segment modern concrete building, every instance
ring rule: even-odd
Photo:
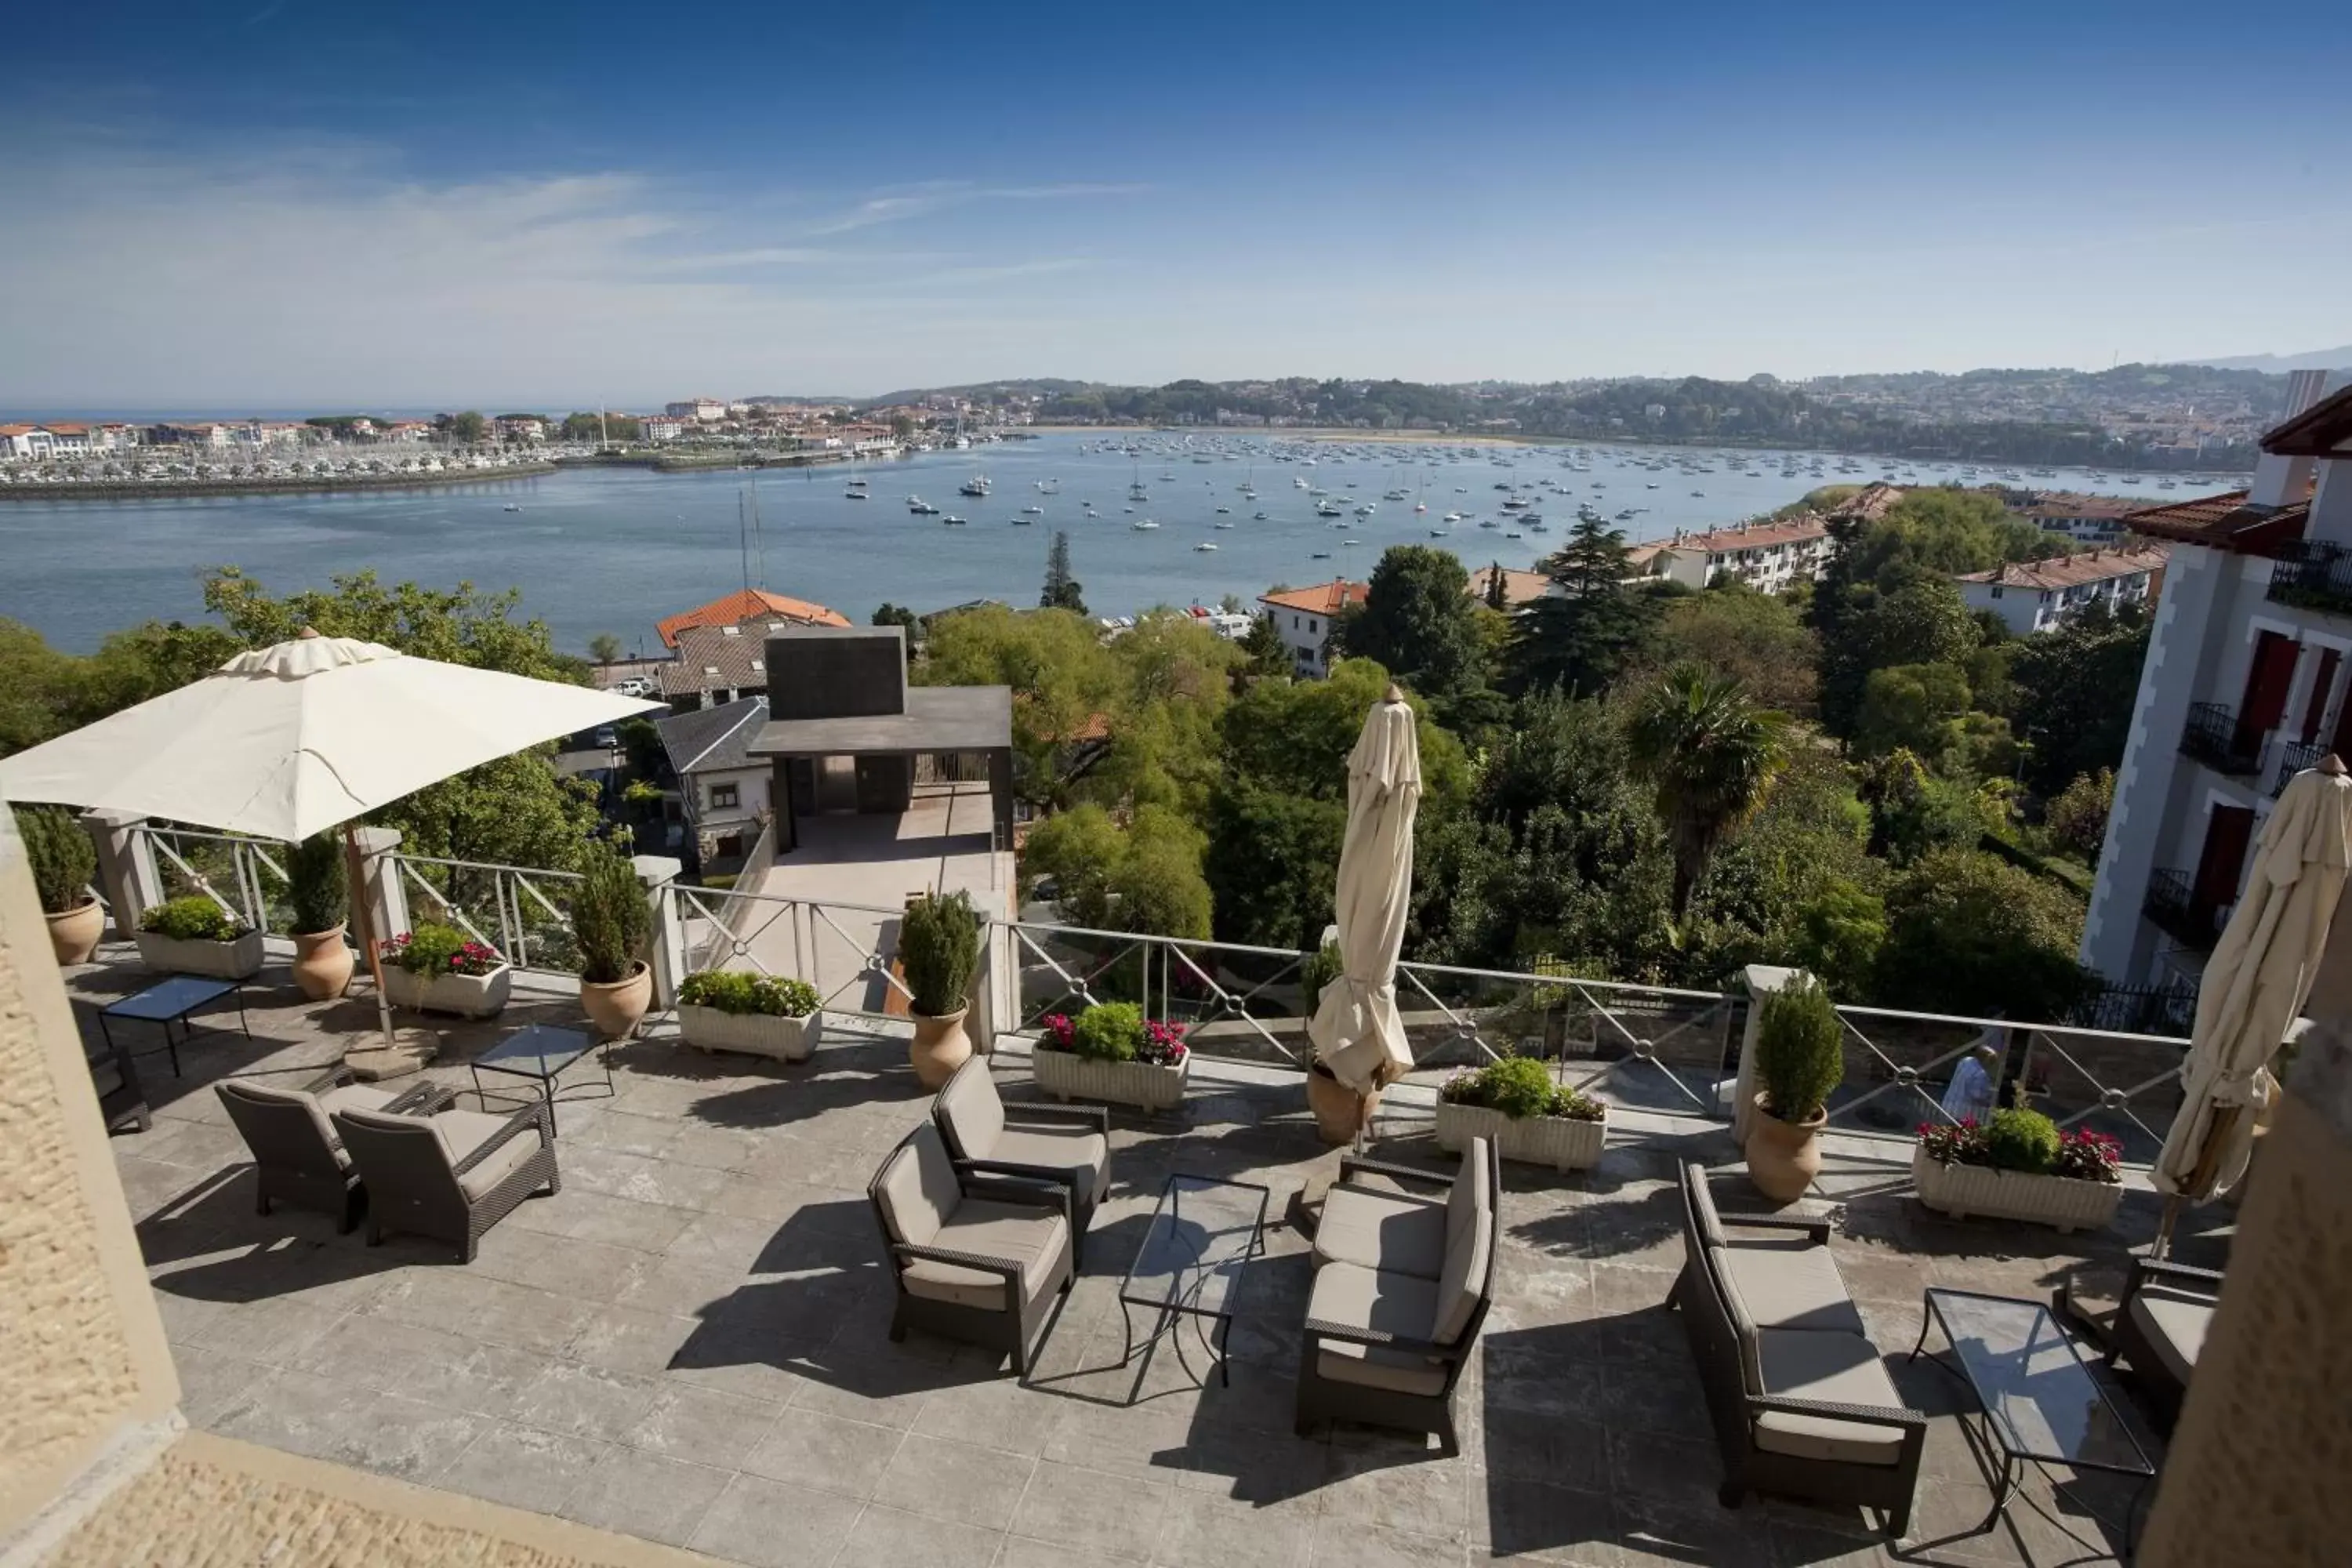
[[[1368,595],[1369,585],[1339,579],[1305,588],[1275,592],[1261,596],[1258,602],[1292,653],[1297,675],[1320,679],[1328,669],[1328,646],[1333,617],[1347,607],[1362,605]]]
[[[1960,574],[1955,579],[1969,607],[1998,614],[2012,633],[2021,636],[2047,630],[2099,603],[2112,609],[2151,603],[2159,591],[2169,552],[2166,545],[2147,542],[2129,549],[2094,548],[2081,553],[2031,563],[2011,563],[1987,572]]]
[[[2172,545],[2081,949],[2083,962],[2117,984],[2174,983],[2196,978],[2238,896],[2252,843],[2287,778],[2329,752],[2352,753],[2352,706],[2345,690],[2352,669],[2352,388],[2322,398],[2323,373],[2297,372],[2291,382],[2290,417],[2263,438],[2263,454],[2250,489],[2134,512],[2128,528]]]
[[[1006,687],[909,687],[903,627],[853,627],[793,626],[770,634],[765,647],[769,718],[749,742],[748,753],[771,768],[770,799],[775,809],[775,853],[781,860],[800,845],[802,819],[826,815],[900,816],[912,808],[919,773],[952,782],[986,782],[991,800],[992,837],[1003,847],[1013,843],[1012,697]]]

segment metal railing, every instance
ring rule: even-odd
[[[2323,542],[2297,541],[2280,547],[2281,558],[2274,562],[2266,596],[2272,601],[2342,614],[2352,614],[2352,554],[2339,546]]]
[[[1306,1033],[1304,968],[1311,954],[1305,952],[1015,921],[990,923],[1011,944],[1016,982],[1015,1027],[1033,1032],[1045,1017],[1105,1002],[1136,1002],[1149,1016],[1186,1024],[1188,1041],[1203,1055],[1285,1061],[1304,1068],[1312,1055]]]
[[[2294,775],[2317,765],[2329,750],[2326,742],[2315,742],[2290,743],[2282,749],[2278,768],[2270,791],[2273,797],[2281,795]]]
[[[282,933],[291,929],[291,910],[286,897],[289,885],[286,871],[273,854],[285,847],[265,840],[212,830],[165,826],[150,823],[139,830],[152,853],[165,895],[209,897],[221,910],[254,929]],[[135,924],[139,910],[130,916]]]
[[[2189,703],[2179,747],[2180,752],[2228,775],[2254,775],[2260,772],[2260,738],[2244,736],[2233,710],[2229,705],[2210,702]]]
[[[2178,1071],[2189,1043],[2183,1038],[2069,1026],[1960,1016],[1865,1006],[1838,1007],[1846,1047],[1846,1075],[1830,1100],[1830,1125],[1843,1132],[1909,1139],[1919,1125],[1955,1121],[1941,1103],[1960,1058],[1980,1044],[1992,1046],[2000,1059],[1992,1074],[2001,1104],[2021,1103],[2046,1113],[2063,1130],[2084,1124],[2118,1137],[2128,1163],[2152,1163],[2181,1097]]]
[[[686,973],[733,969],[806,981],[817,990],[821,1006],[828,1011],[878,1015],[905,1011],[912,994],[895,970],[901,910],[872,906],[822,902],[735,889],[719,889],[671,884],[664,889],[664,919],[675,921]]]
[[[569,889],[582,880],[578,873],[395,853],[388,858],[396,871],[408,903],[412,925],[426,921],[451,925],[488,946],[518,969],[576,975],[582,965],[569,910]]]
[[[2227,910],[2198,896],[2190,873],[2178,868],[2159,868],[2152,870],[2141,910],[2149,922],[2181,942],[2199,951],[2210,950],[2219,939]]]

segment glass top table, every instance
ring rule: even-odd
[[[179,1046],[194,1039],[192,1015],[201,1008],[234,995],[241,1030],[251,1039],[249,1025],[246,1018],[241,980],[177,973],[103,1007],[99,1014],[101,1036],[112,1049],[111,1020],[138,1020],[160,1025],[175,1079],[181,1075]],[[180,1026],[175,1038],[173,1024]]]
[[[2071,1468],[2151,1478],[2156,1468],[2075,1346],[2043,1303],[1932,1287],[1926,1291],[1922,1332],[1911,1356],[1918,1356],[1931,1327],[1941,1329],[1949,1344],[1948,1359],[1930,1357],[1965,1379],[1977,1397],[1986,1434],[2003,1457],[1993,1508],[1984,1524],[1989,1529],[2012,1497],[2026,1462],[2059,1464]]]
[[[549,1109],[551,1131],[553,1125],[556,1079],[564,1069],[595,1049],[595,1039],[584,1031],[533,1024],[509,1036],[471,1061],[478,1100],[482,1098],[480,1073],[486,1070],[537,1080]],[[608,1097],[614,1089],[610,1067],[607,1063],[603,1089]]]
[[[1119,1297],[1126,1334],[1122,1368],[1190,1316],[1199,1324],[1203,1351],[1218,1360],[1221,1378],[1230,1386],[1230,1363],[1210,1335],[1218,1331],[1229,1337],[1248,1263],[1264,1253],[1264,1230],[1271,1189],[1260,1184],[1228,1181],[1178,1172],[1168,1178],[1135,1260],[1121,1283]],[[1150,1310],[1151,1328],[1139,1347],[1136,1340],[1136,1307]],[[1181,1339],[1176,1341],[1179,1359],[1183,1357]]]

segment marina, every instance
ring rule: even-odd
[[[239,564],[278,592],[327,585],[334,575],[372,569],[387,580],[522,589],[521,613],[544,617],[568,649],[605,630],[634,637],[669,605],[740,586],[740,500],[756,486],[769,585],[863,620],[884,600],[928,610],[984,598],[1034,605],[1050,530],[1066,528],[1090,610],[1108,616],[1325,580],[1337,546],[1352,541],[1349,572],[1361,576],[1386,545],[1437,539],[1473,566],[1533,567],[1561,538],[1538,513],[1587,508],[1636,542],[1754,517],[1830,483],[1992,483],[2147,496],[2224,489],[2241,480],[1899,463],[1823,453],[1418,440],[1281,438],[1256,434],[1079,431],[861,464],[857,483],[821,470],[656,472],[642,468],[570,468],[524,479],[398,490],[14,503],[0,510],[0,616],[29,624],[61,648],[83,653],[134,620],[201,617],[200,576],[215,564]],[[1371,500],[1395,490],[1445,499],[1442,528],[1401,500]],[[925,495],[955,494],[959,513],[940,516]],[[1231,503],[1248,486],[1248,514]]]

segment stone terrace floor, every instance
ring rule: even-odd
[[[304,1005],[275,967],[249,990],[254,1037],[200,1035],[175,1081],[163,1055],[142,1060],[156,1124],[113,1144],[196,1426],[757,1565],[946,1564],[1459,1564],[1493,1559],[1583,1564],[2074,1563],[2111,1558],[2133,1487],[2095,1475],[2060,1489],[2037,1474],[2004,1524],[1977,1534],[1990,1491],[1957,1414],[1967,1394],[1949,1373],[1905,1361],[1930,1282],[2042,1299],[2069,1279],[2113,1299],[2124,1249],[2153,1228],[2153,1200],[2135,1193],[2116,1234],[2095,1239],[1928,1215],[1906,1194],[1900,1170],[1841,1168],[1835,1256],[1902,1390],[1935,1418],[1909,1540],[1892,1552],[1861,1514],[1753,1500],[1735,1513],[1716,1501],[1720,1469],[1683,1329],[1664,1303],[1681,1260],[1674,1163],[1706,1161],[1726,1207],[1758,1207],[1726,1130],[1698,1121],[1615,1130],[1601,1166],[1574,1177],[1507,1164],[1497,1303],[1460,1396],[1461,1455],[1368,1427],[1295,1437],[1290,1375],[1310,1272],[1298,1232],[1276,1231],[1233,1340],[1232,1387],[1202,1386],[1168,1349],[1122,1372],[1118,1282],[1171,1169],[1269,1182],[1276,1205],[1333,1175],[1296,1085],[1202,1061],[1181,1117],[1114,1116],[1114,1195],[1097,1217],[1087,1264],[1025,1387],[979,1351],[918,1334],[887,1342],[890,1289],[865,1185],[880,1157],[927,1110],[898,1040],[873,1024],[832,1022],[814,1061],[790,1068],[640,1040],[612,1051],[616,1093],[560,1105],[561,1194],[526,1202],[463,1268],[439,1245],[397,1237],[376,1249],[295,1208],[257,1217],[246,1152],[210,1086],[237,1073],[304,1080],[373,1024],[372,1001]],[[436,1076],[471,1089],[462,1060],[522,1021],[572,1022],[576,1001],[520,995],[499,1022],[450,1028]],[[96,1006],[149,979],[132,965],[100,963],[71,974],[86,1032]],[[1436,1161],[1423,1108],[1383,1112],[1381,1156]],[[1009,1099],[1029,1093],[1026,1068],[1008,1052],[996,1069]]]

